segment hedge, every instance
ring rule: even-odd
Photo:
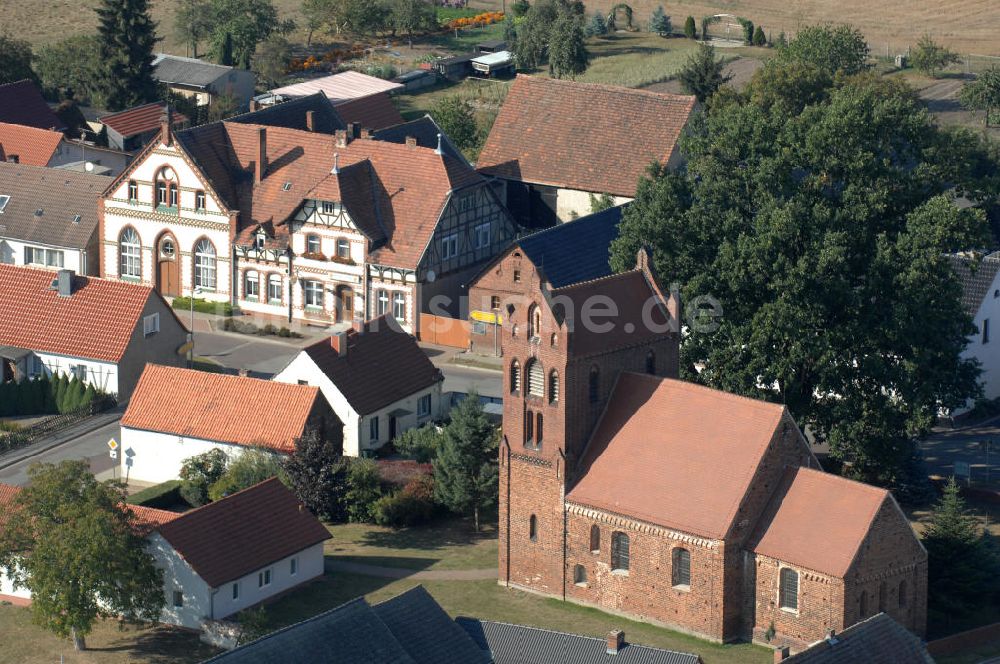
[[[227,302],[222,302],[210,301],[199,298],[195,298],[193,307],[195,311],[202,313],[229,316],[233,316],[233,308],[231,304]],[[172,308],[179,310],[190,311],[191,307],[191,298],[182,296],[180,297],[175,297],[172,302]]]
[[[170,480],[160,484],[149,487],[128,497],[126,501],[129,504],[158,508],[170,508],[185,503],[180,493],[182,482],[178,480]]]
[[[24,380],[18,383],[0,383],[0,416],[27,416],[74,412],[88,406],[99,396],[104,396],[90,384],[81,382],[75,377],[71,378],[61,373],[51,378],[45,377]]]

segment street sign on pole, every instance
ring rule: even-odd
[[[113,438],[111,438],[108,442],[107,444],[110,450],[114,451],[118,449],[119,445],[117,441]]]

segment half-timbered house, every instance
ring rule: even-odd
[[[433,147],[406,135],[406,124],[394,129],[387,141],[356,123],[344,123],[323,95],[317,95],[175,134],[165,121],[160,135],[106,191],[101,232],[104,275],[152,284],[164,295],[189,295],[197,289],[200,297],[230,303],[247,312],[321,324],[349,323],[391,313],[408,332],[419,334],[421,312],[459,317],[463,285],[479,266],[499,252],[515,236],[515,224],[485,178],[452,153],[444,136]],[[424,121],[413,133],[425,132]]]

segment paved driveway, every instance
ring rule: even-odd
[[[938,428],[920,444],[929,473],[946,477],[954,474],[956,461],[966,462],[970,464],[973,484],[1000,484],[1000,420],[993,421],[971,427],[956,429]],[[988,455],[982,441],[993,441],[992,450]]]
[[[62,433],[68,439],[59,445],[46,449],[47,441],[42,441],[22,451],[11,452],[0,457],[0,482],[9,484],[22,485],[26,484],[28,479],[27,472],[29,466],[36,462],[57,463],[64,460],[86,460],[89,464],[92,472],[101,479],[113,477],[117,463],[110,459],[107,443],[113,437],[120,443],[120,428],[118,418],[114,420],[98,428],[76,436],[71,436],[72,430]]]

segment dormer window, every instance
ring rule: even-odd
[[[266,237],[264,233],[258,233],[254,239],[254,248],[258,251],[264,250],[265,241]]]
[[[321,204],[321,209],[324,214],[335,214],[339,213],[340,205],[339,203],[327,201],[323,201]]]
[[[0,214],[2,214],[11,197],[8,195],[0,195]]]
[[[288,181],[284,183],[281,190],[286,192],[289,191],[292,187],[292,182]]]

